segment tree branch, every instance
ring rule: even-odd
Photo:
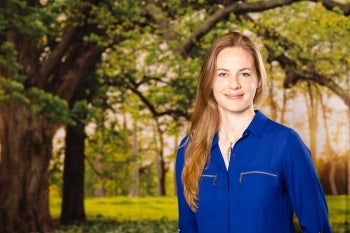
[[[129,90],[130,90],[137,95],[140,99],[147,107],[153,116],[156,117],[166,116],[167,115],[172,116],[176,119],[180,117],[183,117],[188,120],[190,118],[189,114],[184,112],[179,109],[166,109],[168,110],[158,112],[156,108],[138,89],[133,87],[134,86],[129,86]]]
[[[331,78],[319,73],[313,69],[311,69],[313,63],[309,60],[304,58],[301,62],[307,67],[305,68],[301,67],[293,60],[284,53],[276,54],[274,49],[265,44],[265,46],[269,53],[268,61],[271,62],[274,60],[279,62],[279,63],[286,73],[286,77],[284,81],[284,87],[289,88],[294,85],[299,81],[311,81],[323,86],[325,86],[342,99],[345,104],[350,108],[350,96],[347,90],[344,89],[337,83]],[[299,46],[280,35],[276,32],[272,32],[267,29],[264,30],[258,30],[258,34],[266,39],[277,41],[282,41],[278,44],[286,51],[287,51],[289,47]]]
[[[182,47],[179,47],[178,50],[182,57],[187,57],[190,51],[197,41],[198,41],[205,35],[218,23],[229,16],[231,14],[241,14],[255,12],[260,12],[278,7],[287,5],[291,4],[294,0],[269,0],[271,1],[246,3],[241,1],[232,3],[226,7],[219,10],[211,16],[198,28],[194,32],[187,40]]]
[[[53,72],[54,70],[61,61],[68,48],[70,47],[73,39],[76,34],[77,30],[77,27],[72,26],[67,29],[62,38],[60,43],[57,46],[52,52],[46,61],[42,64],[38,74],[38,84],[37,82],[38,87],[44,87],[48,84],[49,77]],[[40,86],[40,83],[44,83],[42,84]]]
[[[175,41],[179,38],[178,37],[172,26],[170,21],[159,7],[157,7],[156,3],[152,0],[147,0],[147,3],[144,9],[144,13],[148,16],[149,20],[154,21],[161,30],[163,32],[163,36],[166,41]]]
[[[197,41],[198,41],[204,36],[218,23],[224,19],[228,18],[230,14],[234,14],[238,15],[247,13],[260,12],[272,9],[283,6],[289,5],[296,2],[300,2],[305,0],[269,0],[271,1],[257,2],[248,2],[236,1],[217,11],[211,16],[198,28],[194,32],[181,47],[177,48],[180,55],[185,58],[187,57],[190,51]],[[329,10],[334,10],[335,6],[336,7],[340,8],[345,16],[348,16],[350,13],[350,4],[343,4],[330,0],[309,0],[312,2],[322,2],[325,8]]]
[[[122,85],[126,85],[127,89],[131,91],[138,96],[141,101],[147,108],[151,113],[153,117],[170,116],[171,116],[175,119],[182,117],[188,120],[190,119],[190,115],[186,112],[183,111],[179,109],[169,109],[162,111],[158,111],[156,108],[142,92],[138,89],[140,85],[130,78],[130,77],[126,77],[122,82],[114,81],[115,82],[110,82],[107,84],[118,86]],[[128,82],[124,82],[127,78]]]
[[[321,0],[321,1],[324,7],[329,10],[334,10],[334,8],[338,8],[342,11],[345,16],[349,16],[350,14],[350,3],[347,4],[343,4],[335,1],[329,0]],[[314,0],[314,2],[319,2],[320,0]]]
[[[82,78],[84,77],[84,74],[88,72],[100,58],[102,53],[105,49],[105,48],[93,43],[89,42],[85,42],[75,49],[76,50],[71,51],[70,55],[65,62],[61,64],[57,67],[57,72],[55,73],[51,83],[52,83],[52,93],[59,96],[59,97],[68,101],[71,99],[77,86]]]

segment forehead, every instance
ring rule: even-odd
[[[254,66],[254,60],[251,54],[246,50],[240,47],[227,47],[229,48],[225,48],[218,53],[216,61],[217,65],[217,68],[222,68],[219,66],[245,66],[251,68],[255,67]]]

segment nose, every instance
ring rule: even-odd
[[[238,77],[234,76],[232,76],[230,80],[230,88],[235,89],[233,90],[241,88],[241,86],[239,82]]]

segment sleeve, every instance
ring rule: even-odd
[[[181,176],[184,163],[184,157],[186,148],[185,144],[188,139],[185,137],[180,144],[179,148],[177,152],[175,169],[176,171],[176,183],[177,187],[178,207],[178,228],[179,226],[178,232],[183,233],[198,233],[196,221],[194,212],[191,210],[186,201],[184,196],[183,187]]]
[[[299,221],[299,224],[304,233],[331,233],[331,229],[328,217],[328,209],[325,197],[312,160],[310,152],[298,134],[294,130],[290,129],[290,132],[287,137],[286,151],[286,155],[284,162],[284,174],[289,196],[293,206],[296,215]]]

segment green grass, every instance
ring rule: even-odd
[[[164,219],[173,220],[177,220],[177,204],[176,197],[108,197],[104,198],[87,198],[85,201],[85,211],[87,215],[87,218],[101,218],[112,219],[120,221],[132,221],[155,220]],[[53,218],[58,218],[60,214],[61,199],[55,197],[50,204],[50,211]]]
[[[119,222],[121,221],[101,219],[100,220],[94,219],[96,220],[90,220],[86,222],[82,223],[78,223],[73,225],[67,226],[60,226],[54,233],[173,233],[177,232],[177,221],[171,221],[163,219],[158,220],[138,221],[127,221]]]
[[[112,233],[141,233],[145,232],[150,233],[168,233],[177,231],[177,204],[176,197],[109,197],[107,198],[87,198],[85,201],[85,210],[88,221],[67,227],[60,226],[58,232],[83,233],[101,233],[105,232]],[[327,200],[329,208],[329,213],[330,219],[334,233],[345,233],[350,232],[350,207],[350,196],[327,196]],[[50,205],[51,214],[54,219],[58,219],[60,214],[61,199],[57,198],[52,198]]]
[[[329,215],[330,221],[332,225],[332,229],[334,233],[346,233],[350,232],[350,196],[341,195],[339,196],[327,196],[327,200],[329,211]]]
[[[340,195],[342,196],[327,196],[327,201],[329,210],[329,214],[331,222],[338,223],[343,223],[347,221],[350,225],[350,196]]]

